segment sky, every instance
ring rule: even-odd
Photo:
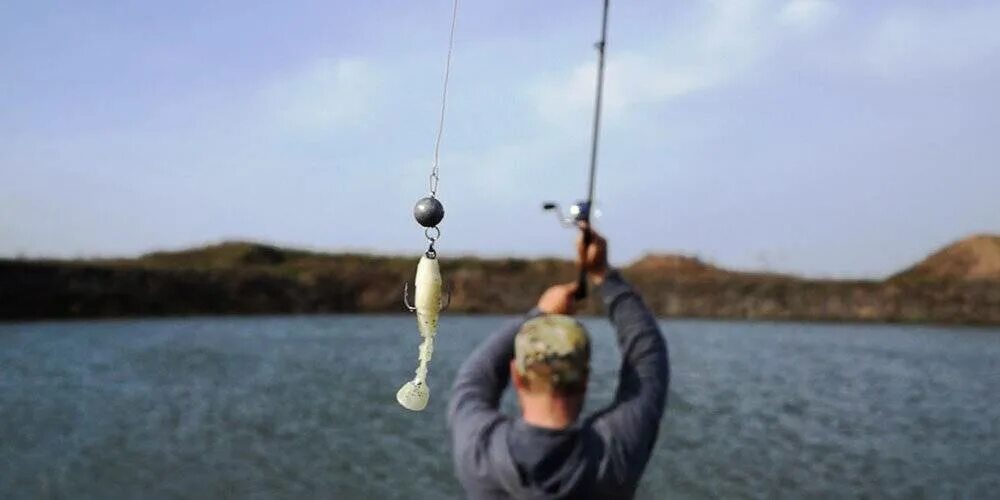
[[[411,214],[414,201],[427,194],[451,10],[451,0],[90,2],[11,1],[0,4],[0,255],[34,257],[119,256],[238,239],[322,250],[418,255],[427,245]],[[1000,3],[994,1],[694,0],[611,2],[604,116],[597,178],[598,228],[609,237],[612,264],[623,265],[648,253],[684,253],[724,266],[839,278],[887,276],[938,248],[973,233],[1000,233]],[[571,257],[573,233],[539,208],[544,199],[570,203],[585,196],[601,0],[461,0],[441,157],[439,197],[447,208],[437,247],[442,258],[463,254]]]

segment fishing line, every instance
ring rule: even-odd
[[[446,111],[451,62],[454,45],[454,37],[457,19],[458,0],[454,0],[453,5],[452,16],[444,74],[440,113],[439,118],[437,134],[435,143],[431,177],[430,178],[430,194],[432,197],[436,196],[438,182],[439,162],[439,154],[443,133]]]

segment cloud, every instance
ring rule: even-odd
[[[906,8],[891,12],[880,22],[869,39],[863,59],[871,70],[884,76],[898,76],[950,70],[971,66],[982,60],[990,58],[996,59],[1000,50],[1000,5],[963,6],[945,11],[934,11]]]
[[[266,84],[261,93],[261,101],[267,114],[276,124],[293,130],[306,131],[356,125],[364,122],[367,114],[371,112],[377,98],[381,80],[378,73],[368,60],[357,58],[346,58],[338,60],[321,59],[283,78]]]
[[[778,19],[781,24],[800,31],[812,31],[824,27],[836,16],[838,10],[836,5],[832,2],[827,0],[793,0],[785,4],[778,14]]]
[[[718,65],[699,66],[678,64],[671,67],[662,67],[653,56],[638,53],[619,54],[614,60],[607,63],[604,96],[604,112],[610,116],[617,115],[629,106],[651,102],[657,102],[684,95],[714,86],[724,80],[731,71]],[[596,82],[596,69],[593,63],[579,65],[565,77],[546,78],[533,86],[531,92],[537,103],[537,108],[543,118],[549,121],[560,121],[572,116],[590,113],[593,105]]]
[[[816,29],[829,23],[837,14],[836,6],[824,0],[793,0],[789,3],[763,0],[707,1],[696,23],[667,30],[667,37],[644,49],[612,53],[608,61],[605,94],[605,111],[613,115],[633,106],[660,103],[722,86],[738,80],[774,51],[776,47],[790,35]],[[574,122],[593,106],[596,69],[593,61],[587,61],[560,75],[543,77],[530,88],[541,116],[548,121]]]

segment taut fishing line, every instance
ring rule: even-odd
[[[397,401],[405,408],[414,411],[422,411],[428,403],[430,391],[427,381],[428,367],[433,351],[433,339],[437,332],[439,314],[448,305],[442,302],[442,279],[435,244],[441,233],[438,225],[444,217],[444,206],[437,198],[440,152],[447,105],[448,87],[459,0],[454,0],[444,75],[440,112],[429,183],[429,196],[419,199],[414,208],[414,218],[424,229],[424,234],[430,245],[418,262],[414,284],[414,305],[409,305],[407,287],[404,287],[404,302],[409,310],[416,313],[419,333],[423,340],[419,347],[418,364],[413,379],[403,384],[396,394]]]

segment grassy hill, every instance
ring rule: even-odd
[[[941,249],[919,263],[893,276],[892,280],[903,281],[911,280],[924,281],[964,281],[985,280],[1000,281],[1000,235],[974,235]]]

